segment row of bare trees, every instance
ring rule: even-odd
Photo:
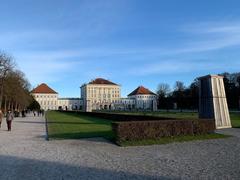
[[[193,80],[195,81],[188,87],[185,86],[183,82],[177,80],[172,91],[169,85],[165,83],[161,83],[159,84],[157,89],[158,99],[158,108],[161,109],[168,109],[166,110],[173,109],[178,109],[182,111],[183,109],[196,110],[198,109],[198,82],[197,80]]]
[[[16,66],[12,57],[2,52],[0,52],[0,106],[3,111],[6,112],[6,110],[10,109],[13,111],[19,111],[25,109],[33,100],[32,96],[30,94],[30,84],[26,78],[24,74],[24,73],[17,69],[16,70]]]
[[[197,79],[195,79],[188,87],[184,85],[184,83],[180,81],[176,81],[173,91],[167,83],[161,83],[159,84],[157,89],[158,99],[158,108],[161,109],[171,109],[176,108],[180,110],[185,109],[193,110],[197,110],[198,109],[199,93],[199,83]],[[224,77],[224,83],[226,94],[228,105],[228,107],[232,110],[240,110],[240,72],[234,73],[230,73],[224,72],[226,73],[218,74]],[[174,105],[178,105],[175,108]]]

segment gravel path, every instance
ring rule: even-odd
[[[25,118],[17,118],[13,123],[13,127],[12,132],[6,132],[5,120],[0,131],[0,179],[8,180],[9,179],[23,180],[54,179],[60,180],[71,179],[225,179],[240,179],[240,129],[229,129],[217,131],[222,133],[234,135],[234,137],[223,139],[170,144],[139,147],[134,147],[122,148],[108,142],[100,138],[79,140],[67,140],[45,141],[45,126],[42,118],[34,117],[29,117]]]

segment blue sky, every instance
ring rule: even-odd
[[[102,77],[122,85],[122,96],[125,96],[138,86],[143,85],[154,91],[159,83],[169,83],[172,87],[177,79],[188,85],[197,77],[204,75],[225,72],[236,72],[240,70],[240,0],[203,0],[199,1],[187,0],[78,0],[0,0],[0,49],[12,55],[19,67],[26,75],[33,87],[43,82],[47,83],[58,92],[61,97],[72,97],[79,96],[79,89],[80,85],[97,77]]]

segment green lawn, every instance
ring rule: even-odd
[[[232,127],[236,128],[240,128],[240,113],[230,113],[231,123],[232,123]]]
[[[78,115],[74,113],[68,113],[53,111],[48,111],[47,114],[48,124],[49,138],[60,139],[77,139],[82,138],[99,137],[103,137],[107,139],[112,139],[113,135],[111,125],[111,121],[93,117],[85,116]]]
[[[184,119],[197,119],[198,117],[198,113],[192,112],[148,112],[144,113],[138,113],[141,114],[152,116],[166,117],[169,118]]]
[[[168,112],[164,111],[158,112],[129,112],[113,111],[112,112],[108,111],[105,112],[110,113],[124,114],[135,115],[142,115],[153,116],[166,117],[170,118],[185,119],[194,119],[198,118],[198,113],[194,112]]]
[[[198,117],[198,113],[196,112],[128,112],[122,113],[124,112],[119,112],[117,113],[124,114],[134,114],[141,115],[158,116],[171,118],[182,119],[197,119]],[[234,112],[230,113],[231,123],[232,123],[232,127],[236,128],[240,128],[240,113],[232,113]]]
[[[192,112],[187,113],[183,112],[184,113],[179,112],[175,113],[160,112],[162,113],[155,113],[156,116],[157,115],[168,117],[179,118],[187,119],[191,119],[198,118],[198,113],[190,113]],[[232,127],[236,128],[240,128],[240,113],[230,113],[230,117],[232,125]],[[153,116],[154,114],[154,113],[152,114]]]
[[[54,111],[48,111],[47,114],[48,123],[49,139],[74,139],[96,137],[103,137],[110,140],[114,139],[114,135],[112,131],[111,122],[110,120],[81,115],[74,113],[69,113]],[[187,136],[171,137],[163,138],[156,140],[147,140],[127,142],[121,142],[121,146],[144,145],[159,144],[163,144],[175,142],[190,141],[197,140],[210,139],[223,138],[228,136],[217,134],[208,134],[210,135]],[[197,118],[197,113],[183,113],[179,112],[175,113],[171,112],[172,113],[162,112],[157,112],[153,113],[145,113],[145,115],[160,116],[176,118],[193,119]],[[231,118],[233,127],[240,127],[240,113],[231,113]],[[133,114],[142,114],[140,113],[130,113]]]

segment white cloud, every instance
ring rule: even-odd
[[[39,83],[42,81],[58,81],[67,74],[71,73],[81,66],[82,72],[87,77],[92,78],[95,76],[113,76],[113,71],[119,72],[119,68],[122,68],[126,74],[137,75],[141,76],[155,74],[185,73],[203,70],[217,70],[222,71],[229,66],[224,63],[208,60],[208,62],[204,61],[198,61],[196,56],[192,59],[184,59],[185,55],[206,52],[216,50],[220,50],[227,47],[237,46],[240,45],[240,23],[237,22],[233,23],[201,23],[185,27],[184,32],[188,34],[186,40],[181,43],[177,42],[169,47],[164,47],[163,44],[153,47],[145,47],[139,46],[135,48],[115,47],[106,47],[106,46],[94,48],[82,48],[67,50],[66,49],[62,50],[60,48],[49,51],[22,51],[14,53],[15,56],[19,65],[33,84]],[[66,35],[61,31],[48,31],[41,30],[34,32],[23,32],[14,35],[14,32],[0,35],[0,37],[6,40],[10,37],[10,42],[19,41],[26,39],[31,41],[35,38],[40,39],[44,37],[49,37],[50,39],[67,38],[72,35]],[[110,62],[114,68],[119,65],[118,70],[104,68],[103,66],[107,64],[106,61],[114,61],[116,56],[117,61],[122,61],[123,66],[118,62],[114,63]],[[95,65],[99,62],[99,56],[101,59],[101,68],[97,68]],[[232,67],[238,64],[232,60]],[[166,57],[170,58],[175,60],[166,61]],[[123,67],[124,64],[130,64],[127,66]]]
[[[212,62],[208,60],[191,60],[193,61],[185,60],[181,60],[183,61],[177,60],[170,60],[166,61],[162,61],[157,63],[150,63],[139,66],[132,68],[128,71],[128,75],[129,74],[137,76],[159,75],[168,75],[173,74],[175,75],[185,73],[190,73],[202,71],[205,71],[209,73],[219,72],[223,72],[227,69],[231,69],[231,70],[235,69],[237,72],[239,65],[240,67],[240,62],[234,62],[230,64],[227,62]]]
[[[198,52],[214,50],[222,49],[228,47],[235,46],[239,46],[240,44],[240,22],[235,22],[229,23],[231,22],[220,23],[215,22],[211,23],[200,23],[192,25],[185,26],[183,30],[184,30],[185,33],[191,34],[192,40],[191,39],[185,44],[186,48],[179,49],[179,52]]]
[[[208,33],[228,33],[226,34],[233,33],[239,33],[240,27],[240,22],[238,21],[228,21],[230,22],[224,21],[219,21],[217,22],[201,22],[193,24],[190,24],[184,25],[185,26],[181,29],[185,32],[192,33],[196,34],[195,33],[201,34]]]
[[[77,69],[76,68],[82,65],[82,61],[75,61],[67,58],[70,58],[75,55],[75,53],[67,52],[68,51],[60,53],[52,52],[34,52],[27,54],[16,54],[17,63],[21,70],[25,72],[26,75],[32,84],[34,85],[38,84],[42,82],[48,82],[46,83],[59,81],[63,78],[69,74],[67,73],[73,72]]]

